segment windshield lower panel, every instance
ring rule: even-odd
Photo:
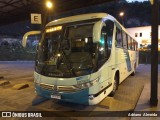
[[[93,23],[84,23],[86,24],[76,25],[76,24],[71,26],[67,25],[59,26],[61,27],[54,26],[50,28],[46,28],[45,32],[43,34],[40,42],[38,46],[38,50],[36,60],[36,72],[37,72],[45,76],[56,77],[66,78],[79,76],[86,75],[93,73],[95,69],[95,49],[92,37],[93,29]],[[57,29],[57,28],[61,28],[62,29]]]

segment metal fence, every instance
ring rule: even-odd
[[[12,61],[23,60],[21,61],[26,60],[34,60],[35,58],[35,48],[31,47],[28,47],[24,48],[18,45],[18,46],[5,45],[1,45],[0,48],[0,61]]]
[[[8,61],[23,60],[21,61],[25,60],[23,61],[28,60],[35,60],[35,47],[29,47],[23,48],[23,47],[19,45],[17,46],[5,45],[1,45],[0,48],[0,61]],[[151,51],[149,50],[145,50],[147,51],[139,51],[139,63],[142,64],[150,64],[151,62]],[[160,64],[160,53],[159,51],[158,63]]]
[[[145,51],[139,51],[139,63],[142,64],[151,64],[151,51],[149,50]],[[157,54],[159,55],[158,58],[158,64],[160,64],[160,52]]]

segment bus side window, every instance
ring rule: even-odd
[[[136,41],[136,49],[135,49],[137,52],[138,48],[138,43]]]
[[[107,37],[106,42],[108,47],[106,48],[108,48],[107,53],[107,58],[108,60],[111,54],[112,43],[113,33],[114,25],[113,21],[108,20],[104,23],[106,24],[106,29]]]
[[[99,45],[99,51],[98,49],[99,54],[98,52],[99,55],[98,60],[98,65],[99,69],[107,60],[108,52],[108,47],[107,40],[108,38],[106,30],[107,29],[106,26],[103,26],[101,32],[101,37]]]
[[[127,37],[125,32],[123,30],[123,48],[126,49],[127,49]]]
[[[107,53],[106,48],[106,41],[105,43],[106,35],[106,34],[103,30],[101,33],[101,37],[98,50],[98,67],[100,68],[106,61],[106,55],[107,57],[106,51]]]
[[[117,27],[116,36],[116,47],[122,47],[123,43],[122,45],[122,34],[121,29],[120,31]]]
[[[135,44],[133,38],[132,41],[132,50],[135,50]]]
[[[132,43],[133,47],[133,50],[135,50],[135,42],[132,38],[133,45]]]
[[[128,49],[131,50],[132,50],[132,41],[130,36],[128,36]]]
[[[107,56],[107,49],[108,47],[106,42],[107,36],[106,30],[106,26],[103,26],[102,30],[101,31],[101,37],[99,47],[99,60],[104,60]]]
[[[138,45],[136,41],[134,40],[135,47],[135,51],[137,51],[137,49]]]
[[[111,54],[112,43],[113,31],[114,27],[114,23],[111,21],[107,20],[105,23],[105,26],[102,27],[101,33],[101,37],[99,46],[99,50],[98,50],[99,52],[98,62],[99,61],[98,67],[101,67],[109,58]]]

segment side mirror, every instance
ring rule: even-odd
[[[99,42],[100,38],[101,31],[102,25],[102,21],[99,21],[94,25],[93,30],[93,41],[94,43]]]
[[[95,24],[93,28],[93,42],[95,43],[100,41],[101,35],[101,31],[103,26],[106,26],[104,22],[103,21],[99,21],[96,23]]]
[[[36,35],[41,34],[41,31],[30,31],[26,33],[25,33],[22,40],[22,46],[25,47],[26,47],[27,40],[28,36],[32,35]]]

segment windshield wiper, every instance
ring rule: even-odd
[[[67,67],[74,76],[76,77],[76,74],[73,67],[72,67],[71,63],[66,57],[65,53],[63,49],[61,49],[60,52],[62,54],[62,58],[66,64]]]

